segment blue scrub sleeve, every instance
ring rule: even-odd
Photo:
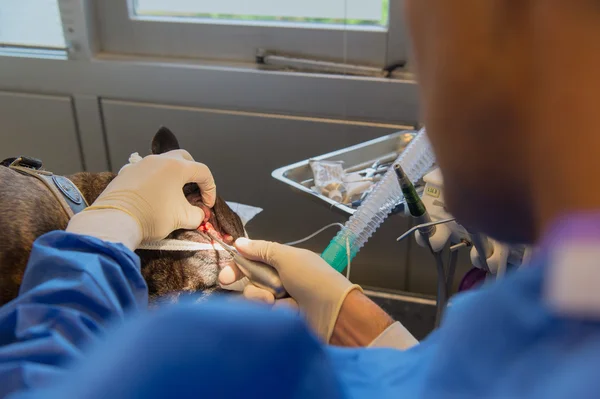
[[[127,313],[147,307],[148,301],[146,284],[140,273],[140,262],[138,256],[120,244],[107,243],[94,238],[59,231],[46,234],[35,241],[23,279],[18,297],[0,309],[0,397],[4,397],[11,392],[45,386],[63,374],[68,365],[82,358],[83,349],[97,340],[110,325],[121,322]]]
[[[284,310],[272,310],[268,307],[236,299],[214,298],[208,301],[167,306],[152,313],[141,312],[131,317],[86,354],[86,359],[76,364],[71,371],[50,387],[15,394],[9,399],[61,399],[66,398],[109,399],[218,398],[317,398],[340,399],[346,396],[333,367],[326,349],[310,331],[305,322],[297,314]]]

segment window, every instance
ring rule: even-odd
[[[388,0],[305,0],[301,1],[293,0],[227,0],[223,1],[203,0],[136,0],[134,11],[137,16],[162,16],[210,19],[214,21],[223,20],[302,23],[328,24],[337,25],[358,25],[387,26]]]
[[[58,0],[0,0],[0,47],[25,47],[59,49],[63,49],[66,47],[62,27],[60,14],[58,6]]]
[[[95,0],[98,17],[101,51],[116,53],[253,62],[259,49],[288,55],[382,67],[394,63],[404,61],[405,52],[402,25],[402,0],[160,0]]]

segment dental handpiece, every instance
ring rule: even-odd
[[[234,248],[208,232],[206,234],[212,239],[223,247],[223,249],[232,255],[234,261],[253,284],[272,293],[276,299],[280,299],[286,297],[287,293],[276,270],[273,267],[261,262],[251,260],[244,257]]]

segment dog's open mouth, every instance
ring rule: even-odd
[[[198,230],[202,234],[209,236],[211,238],[215,237],[220,240],[228,244],[232,244],[234,240],[232,236],[226,233],[222,233],[214,227],[212,223],[208,221],[202,223]]]
[[[212,237],[216,237],[226,243],[233,244],[234,238],[229,234],[223,231],[216,220],[215,214],[202,205],[207,216],[197,230],[178,230],[172,233],[168,238],[183,241],[187,241],[201,244],[205,244],[205,248],[197,249],[190,248],[190,252],[176,252],[170,255],[182,260],[181,264],[184,269],[185,282],[182,286],[182,290],[191,292],[196,290],[200,284],[210,287],[218,285],[218,274],[224,267],[230,265],[232,258],[230,254],[222,250],[221,246],[214,241]],[[163,252],[162,257],[167,256]]]
[[[228,244],[233,244],[234,240],[233,236],[221,228],[213,211],[202,202],[202,198],[200,192],[193,192],[186,195],[186,197],[191,204],[202,209],[205,215],[205,218],[197,230],[179,230],[171,234],[171,238],[182,240],[186,240],[201,243],[205,243],[214,244],[213,236],[223,241]]]

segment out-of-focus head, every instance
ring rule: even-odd
[[[420,84],[421,101],[424,121],[443,173],[448,206],[464,225],[478,231],[482,231],[500,239],[525,242],[531,239],[534,233],[528,199],[528,186],[522,172],[524,168],[523,138],[528,132],[528,99],[531,82],[530,76],[531,40],[528,21],[529,0],[406,0],[406,7],[413,52],[412,65]]]
[[[600,173],[600,78],[600,0],[406,0],[406,11],[414,56],[412,62],[419,81],[424,121],[444,176],[447,200],[450,210],[468,227],[508,242],[533,242],[557,218],[572,212],[600,212],[600,187],[595,183]]]

